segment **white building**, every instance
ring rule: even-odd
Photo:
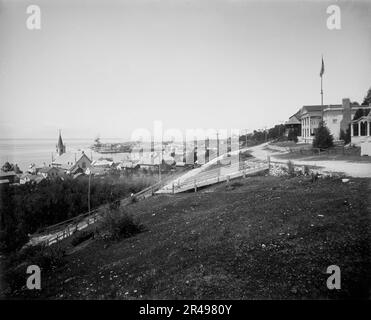
[[[362,146],[368,150],[369,147],[365,147],[368,146],[371,141],[371,111],[370,111],[367,116],[363,116],[358,119],[354,120],[351,121],[351,143],[362,148]],[[369,151],[366,152],[369,153]]]
[[[370,109],[371,106],[360,106],[357,104],[352,104],[348,98],[342,100],[342,104],[334,105],[307,105],[302,107],[295,115],[296,119],[300,122],[299,131],[302,135],[298,136],[298,142],[308,143],[312,143],[317,129],[322,120],[334,138],[335,141],[340,139],[340,135],[341,131],[346,132],[357,110],[361,108]],[[286,124],[290,124],[289,120]]]

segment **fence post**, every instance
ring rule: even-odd
[[[227,186],[229,186],[230,177],[231,176],[227,175]]]
[[[173,181],[172,186],[172,192],[174,195],[175,191],[175,186]]]
[[[197,183],[195,178],[194,183],[194,191],[197,192]]]
[[[246,170],[244,168],[243,173],[243,178],[246,178]]]

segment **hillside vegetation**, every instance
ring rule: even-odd
[[[347,184],[336,178],[319,179],[313,183],[308,177],[281,177],[259,176],[235,181],[228,187],[223,184],[204,189],[197,193],[157,196],[127,206],[126,212],[134,217],[145,227],[144,231],[129,238],[109,242],[97,239],[88,240],[71,250],[68,243],[63,244],[69,253],[65,258],[65,263],[51,273],[42,274],[42,290],[38,292],[22,290],[7,295],[34,298],[77,299],[241,299],[287,299],[368,298],[370,281],[370,212],[369,207],[370,179],[352,179]],[[341,290],[328,290],[326,286],[326,268],[331,265],[337,265],[341,268],[342,282]]]

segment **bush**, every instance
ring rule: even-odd
[[[74,235],[71,241],[72,246],[76,246],[81,243],[89,239],[94,237],[94,232],[92,231],[83,231]]]
[[[127,238],[132,236],[143,231],[144,227],[136,221],[134,220],[132,216],[123,211],[124,210],[119,208],[112,210],[108,210],[101,223],[101,227],[105,238],[111,240],[119,240],[123,238]]]
[[[31,265],[38,265],[43,272],[49,272],[64,264],[65,251],[58,246],[53,246],[37,245],[27,247],[9,256],[5,268],[4,279],[12,294],[13,292],[21,290],[25,286],[27,273],[26,275],[27,267]]]
[[[290,159],[287,163],[288,174],[292,176],[295,175],[295,168],[294,164]]]
[[[333,145],[333,137],[330,133],[329,129],[324,125],[323,121],[321,121],[319,126],[316,132],[313,142],[313,147],[322,149],[326,149],[332,147]]]

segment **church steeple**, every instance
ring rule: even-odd
[[[57,152],[59,156],[66,152],[66,149],[64,144],[63,143],[61,135],[61,130],[59,130],[59,137],[58,142],[56,146],[56,152]]]

